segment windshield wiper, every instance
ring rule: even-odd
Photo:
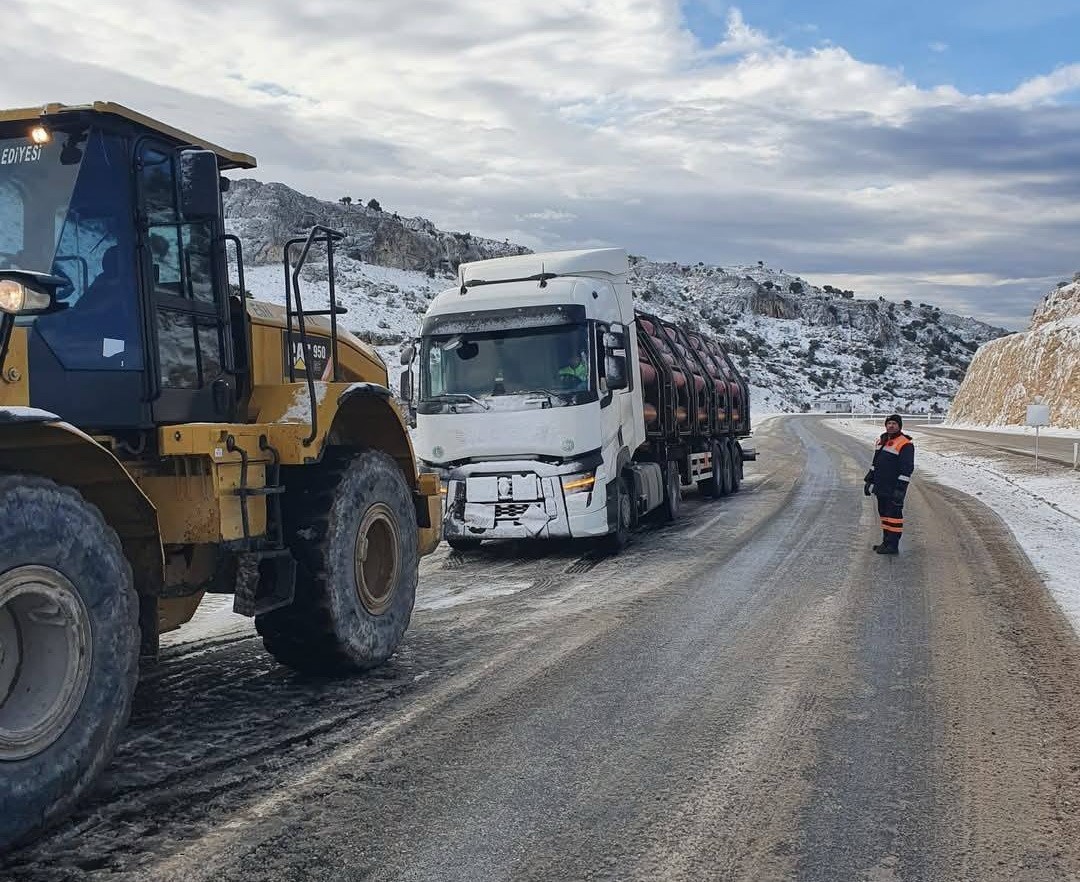
[[[561,401],[565,396],[575,394],[575,391],[581,391],[579,390],[565,390],[560,392],[541,387],[529,390],[519,394],[532,394],[541,393],[547,395],[549,399],[559,400]]]
[[[446,400],[465,399],[473,402],[481,406],[486,410],[490,410],[490,405],[468,393],[457,393],[446,392],[433,396],[433,400]]]

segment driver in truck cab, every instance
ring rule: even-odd
[[[563,386],[571,386],[584,385],[588,380],[588,367],[580,353],[574,352],[571,356],[568,364],[559,370],[559,379]]]

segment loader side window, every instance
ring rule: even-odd
[[[160,367],[159,379],[164,388],[197,390],[209,386],[223,371],[220,307],[214,279],[214,230],[208,222],[185,222],[179,211],[174,151],[151,143],[143,146],[140,152],[140,184],[143,212],[146,222],[151,291],[157,310],[156,326]]]

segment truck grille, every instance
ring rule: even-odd
[[[521,517],[527,510],[531,503],[500,503],[495,506],[495,516],[496,520],[515,520]]]

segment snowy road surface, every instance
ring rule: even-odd
[[[500,880],[537,879],[1063,880],[1080,875],[1080,653],[1075,635],[1001,521],[978,500],[925,481],[914,483],[906,510],[910,526],[899,558],[873,556],[868,547],[879,535],[876,512],[860,492],[868,445],[811,418],[771,420],[754,441],[761,457],[738,496],[712,503],[690,492],[677,524],[639,532],[623,556],[605,560],[582,546],[493,546],[463,557],[442,549],[423,563],[420,607],[401,651],[384,669],[352,681],[312,681],[275,666],[243,628],[172,645],[142,680],[127,737],[98,794],[71,821],[0,864],[0,878],[16,880]]]

